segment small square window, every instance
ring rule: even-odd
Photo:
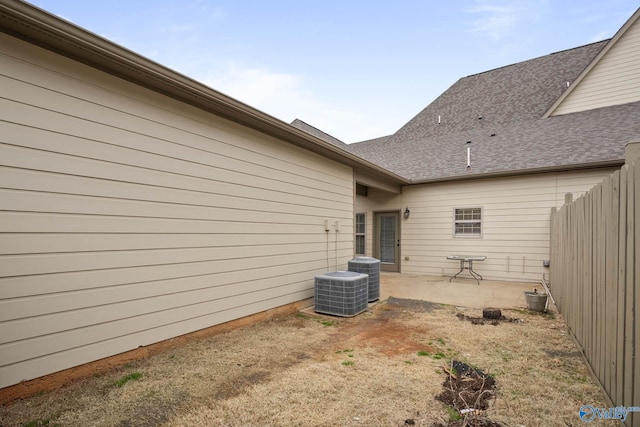
[[[474,207],[470,208],[454,208],[454,237],[482,237],[482,208],[478,207]]]

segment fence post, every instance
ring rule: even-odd
[[[567,204],[572,203],[573,199],[573,193],[566,193],[565,195],[565,199],[564,203]]]
[[[625,163],[630,164],[634,161],[640,158],[640,141],[632,141],[627,143],[625,147]]]

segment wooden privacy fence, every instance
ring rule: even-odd
[[[570,333],[575,338],[594,374],[614,406],[640,406],[640,365],[637,348],[640,343],[640,316],[637,310],[640,297],[640,202],[640,164],[638,160],[624,166],[577,200],[566,204],[559,211],[552,210],[551,221],[551,245],[550,288],[559,310],[563,314]],[[626,425],[640,426],[640,412],[628,416]]]

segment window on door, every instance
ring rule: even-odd
[[[364,255],[366,249],[365,245],[366,239],[366,213],[356,213],[355,218],[355,251],[357,255]]]
[[[396,214],[380,215],[380,223],[379,234],[380,238],[379,242],[380,246],[380,260],[384,263],[396,263],[397,243],[397,235],[396,231],[397,227],[396,222]]]
[[[483,215],[481,207],[470,207],[466,208],[454,208],[454,237],[482,237],[482,219]]]

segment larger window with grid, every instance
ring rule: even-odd
[[[454,237],[482,237],[482,219],[483,213],[481,207],[473,207],[469,208],[454,208]]]
[[[355,218],[355,247],[357,255],[365,255],[366,228],[366,213],[356,213]]]

